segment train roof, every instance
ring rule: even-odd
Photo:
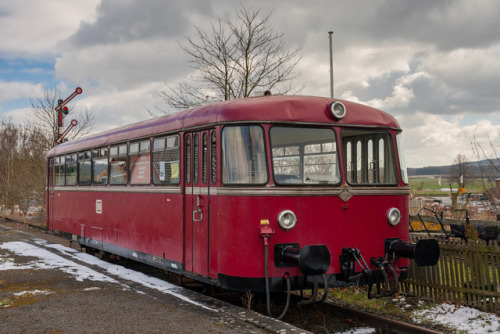
[[[321,97],[280,95],[238,99],[209,104],[180,112],[114,129],[72,141],[66,142],[53,148],[48,152],[48,156],[56,155],[109,145],[113,143],[123,142],[133,139],[146,137],[160,133],[200,128],[205,126],[220,124],[254,122],[271,123],[276,122],[326,124],[338,126],[356,126],[400,129],[399,123],[394,117],[380,110],[362,104],[341,100]],[[340,120],[334,120],[329,111],[330,104],[335,101],[340,101],[345,105],[347,112],[345,117]]]

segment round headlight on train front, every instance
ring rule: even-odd
[[[297,219],[294,213],[290,210],[283,210],[278,216],[278,222],[280,227],[286,230],[290,230],[291,229],[296,225]]]
[[[401,215],[400,211],[396,208],[391,208],[388,212],[387,218],[389,223],[392,226],[397,226],[401,219]]]
[[[339,120],[344,118],[346,114],[346,109],[343,103],[336,101],[338,102],[332,102],[330,105],[330,110],[332,115],[335,120]]]

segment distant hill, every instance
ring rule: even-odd
[[[450,172],[450,168],[456,165],[447,165],[443,166],[432,166],[417,168],[408,168],[408,176],[428,176],[435,175],[448,176]],[[481,176],[480,165],[481,163],[485,167],[488,163],[488,161],[484,160],[482,161],[468,162],[469,166],[472,170],[474,175]],[[496,160],[495,165],[498,170],[500,170],[500,158]],[[497,176],[500,177],[500,175]]]

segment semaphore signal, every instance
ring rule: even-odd
[[[77,125],[77,121],[72,119],[70,126],[62,133],[63,119],[64,115],[69,115],[69,110],[66,104],[70,102],[73,98],[82,93],[83,91],[81,87],[77,87],[73,93],[64,100],[60,99],[58,101],[58,106],[55,107],[55,111],[57,111],[58,115],[58,134],[56,144],[59,144],[67,134],[73,127]]]

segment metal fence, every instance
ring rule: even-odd
[[[470,241],[466,242],[462,240],[439,240],[441,255],[437,265],[430,267],[418,267],[412,260],[409,269],[409,278],[402,283],[402,290],[423,297],[428,297],[438,302],[457,302],[486,311],[500,312],[500,247],[496,241],[488,243],[484,241]],[[418,237],[412,237],[412,242],[416,241]]]

